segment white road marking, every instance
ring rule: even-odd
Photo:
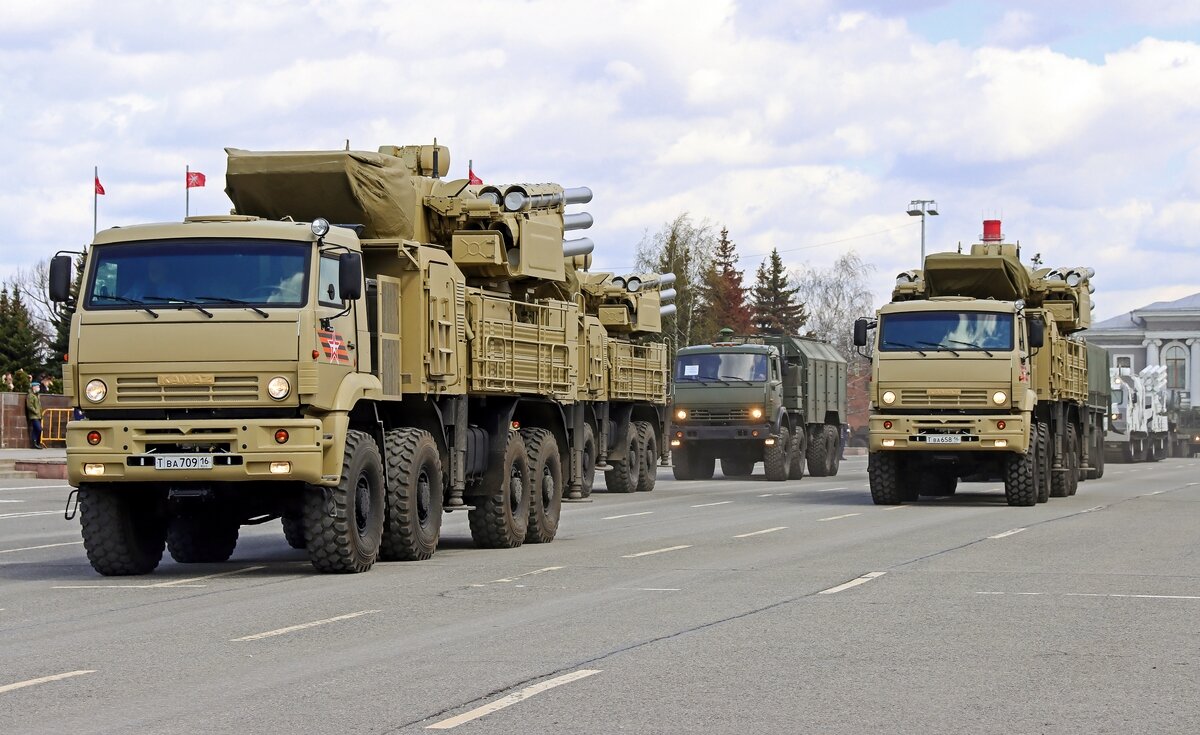
[[[505,583],[510,583],[522,578],[536,575],[551,571],[560,570],[565,567],[560,566],[552,566],[524,573],[508,578],[497,579],[481,584],[473,584],[472,587],[482,587],[488,584]]]
[[[1189,482],[1191,483],[1187,483],[1186,486],[1193,486],[1200,485],[1200,483],[1196,482]]]
[[[784,530],[788,527],[775,527],[753,532],[736,535],[732,538],[745,538],[758,535],[770,533],[781,530]]]
[[[23,518],[48,515],[61,515],[63,511],[61,510],[47,510],[45,511],[30,511],[16,512],[0,514],[0,519],[10,519]]]
[[[771,497],[775,495],[774,493],[764,493],[766,494],[761,494],[757,496],[759,497]]]
[[[465,713],[449,718],[428,726],[426,729],[450,729],[511,706],[542,692],[566,684],[600,673],[600,670],[581,669],[531,686]]]
[[[36,550],[57,547],[76,545],[80,545],[84,542],[82,540],[70,542],[49,544],[12,549],[0,550],[0,554],[13,553],[32,550]]]
[[[830,521],[835,520],[857,516],[862,514],[858,513],[850,513],[824,518],[818,519],[818,522]]]
[[[1200,600],[1200,596],[1170,595],[1130,594],[1106,593],[1060,593],[1064,596],[1071,596],[1095,598],[1154,599],[1179,600]],[[1024,592],[1011,593],[991,591],[978,591],[974,594],[983,595],[1003,596],[1007,594],[1025,596],[1042,596],[1050,593]]]
[[[1027,529],[1025,527],[1021,527],[1013,529],[994,535],[987,537],[990,539],[999,539],[1014,535],[1023,531]]]
[[[707,507],[733,503],[733,501],[720,501],[718,502],[714,502],[702,504],[693,505],[689,507],[696,508]]]
[[[689,548],[691,548],[691,545],[679,545],[677,546],[669,547],[660,549],[637,553],[623,556],[622,558],[634,558],[651,555]]]
[[[886,574],[886,572],[870,572],[848,582],[819,592],[818,594],[826,595],[827,594],[833,594],[861,585]]]
[[[27,501],[20,499],[0,499],[0,503],[23,503]]]
[[[1080,514],[1088,513],[1097,511],[1102,510],[1106,508],[1106,506],[1097,506],[1080,511]]]
[[[817,492],[827,492],[844,490],[848,489],[845,487],[833,487],[835,488],[830,488],[817,490]]]
[[[70,488],[70,485],[39,485],[37,486],[3,487],[0,487],[0,491],[25,490],[52,489],[61,489]]]
[[[681,591],[681,588],[639,588],[639,591]]]
[[[382,610],[365,610],[334,617],[286,627],[274,630],[233,639],[229,642],[239,642],[254,641],[286,634],[318,626],[380,612]]]
[[[912,506],[902,505],[896,505],[888,507],[881,509],[887,511],[892,511],[907,508]]]
[[[1158,491],[1152,492],[1148,494],[1148,495],[1152,496],[1162,494],[1168,491],[1164,490],[1160,490]]]
[[[0,693],[3,693],[27,687],[74,677],[92,673],[96,673],[96,670],[78,670],[24,681],[6,685],[0,687]]]
[[[601,518],[603,520],[612,520],[626,518],[631,517],[648,515],[654,513],[651,511],[644,511],[646,512],[631,513],[627,514],[615,515]]]
[[[173,580],[153,584],[135,585],[104,584],[98,585],[80,585],[58,586],[52,587],[52,589],[105,589],[109,588],[120,589],[160,589],[183,588],[199,588],[207,585],[194,583],[265,568],[261,565],[257,565],[198,577]]]

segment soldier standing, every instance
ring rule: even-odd
[[[26,397],[26,416],[29,423],[32,446],[37,449],[46,449],[45,445],[41,442],[42,426],[41,418],[42,412],[39,394],[41,386],[38,382],[32,382]]]

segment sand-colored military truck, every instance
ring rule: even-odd
[[[75,301],[64,384],[88,418],[70,424],[67,434],[68,481],[77,488],[84,544],[91,563],[103,575],[141,574],[155,569],[166,547],[178,562],[222,562],[233,553],[240,526],[281,518],[286,539],[323,572],[362,572],[381,560],[420,560],[436,552],[444,511],[466,510],[477,546],[502,548],[554,539],[564,496],[588,493],[597,465],[609,467],[611,489],[650,490],[663,436],[668,375],[665,347],[644,338],[659,331],[665,276],[642,274],[634,287],[609,273],[586,273],[593,244],[586,238],[564,241],[564,232],[590,226],[590,214],[565,212],[566,206],[591,200],[591,191],[552,184],[482,185],[447,179],[450,152],[443,146],[421,145],[362,151],[256,152],[228,149],[227,189],[233,214],[102,230],[86,253],[85,275]],[[70,256],[54,258],[49,279],[54,299],[70,301]]]
[[[763,462],[768,480],[802,479],[806,462],[811,476],[836,476],[841,458],[841,427],[847,416],[847,361],[830,343],[789,335],[723,336],[712,344],[691,346],[678,350],[674,363],[670,439],[674,477],[679,480],[712,479],[718,457],[725,478],[750,476],[756,463]]]
[[[881,307],[874,320],[860,319],[855,326],[854,343],[866,347],[870,328],[874,328],[868,470],[872,497],[876,504],[898,504],[921,496],[953,495],[960,479],[1003,478],[1007,504],[1028,507],[1054,496],[1074,495],[1082,473],[1095,474],[1104,430],[1104,398],[1090,398],[1089,375],[1107,366],[1089,366],[1088,348],[1078,334],[1090,325],[1091,268],[1033,268],[1021,263],[1019,245],[1003,242],[999,220],[986,220],[982,240],[965,253],[934,253],[926,257],[923,269],[899,274],[891,303]]]

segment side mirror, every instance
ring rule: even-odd
[[[1045,323],[1040,319],[1031,319],[1028,320],[1028,339],[1030,348],[1037,349],[1044,346],[1044,337]]]
[[[858,347],[865,347],[867,344],[867,336],[869,321],[865,318],[859,318],[854,322],[853,340],[853,344]]]
[[[352,252],[344,252],[339,255],[339,293],[342,299],[349,300],[358,300],[362,294],[363,271],[362,266],[361,254]]]
[[[52,302],[61,303],[69,301],[72,282],[72,260],[70,256],[64,255],[56,255],[51,260],[48,279],[48,294]]]

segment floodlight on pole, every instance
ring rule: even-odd
[[[925,215],[937,216],[939,214],[936,201],[932,200],[911,200],[906,213],[911,216],[921,216],[921,255],[920,264],[922,268],[924,267],[925,253]]]

